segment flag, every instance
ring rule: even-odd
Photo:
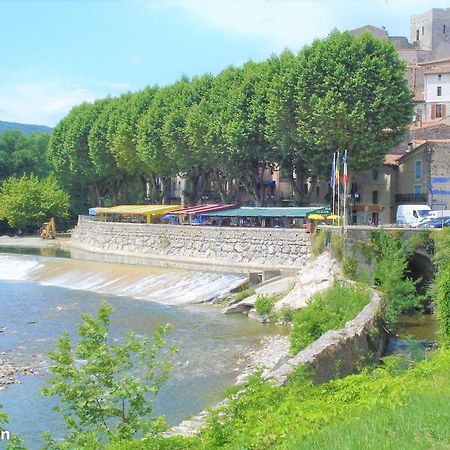
[[[337,154],[333,153],[333,158],[331,170],[329,184],[330,188],[333,188],[335,181],[335,163],[336,155]]]
[[[346,184],[349,182],[348,167],[348,154],[347,150],[345,150],[343,158],[343,183]]]
[[[337,152],[337,154],[335,164],[335,173],[334,178],[335,176],[335,182],[338,187],[340,182],[340,181],[339,158],[339,152]]]

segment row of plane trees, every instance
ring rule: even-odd
[[[411,99],[404,76],[405,68],[391,44],[367,34],[358,37],[335,31],[326,38],[315,41],[295,54],[287,50],[262,62],[249,61],[240,67],[229,66],[217,75],[208,74],[191,78],[185,77],[168,86],[153,86],[115,98],[106,98],[74,107],[57,125],[52,134],[47,155],[55,173],[78,207],[101,203],[106,196],[115,204],[142,200],[145,186],[151,184],[150,197],[154,203],[169,202],[170,179],[180,175],[189,180],[189,192],[185,192],[188,204],[196,204],[205,191],[216,191],[224,202],[233,202],[238,189],[244,189],[257,205],[264,205],[263,174],[281,167],[284,175],[291,183],[298,204],[307,202],[303,192],[305,180],[328,176],[333,152],[348,149],[350,169],[364,169],[380,165],[386,153],[401,140],[412,115]]]

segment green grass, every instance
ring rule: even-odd
[[[294,355],[309,345],[326,332],[330,330],[337,330],[343,328],[346,322],[353,319],[369,303],[370,297],[370,293],[367,288],[360,286],[346,286],[339,282],[335,282],[329,289],[321,293],[316,294],[311,300],[308,306],[294,313],[293,323],[294,325],[290,335],[291,350]]]
[[[254,306],[256,311],[259,316],[268,316],[272,313],[274,305],[276,301],[276,296],[272,296],[267,294],[262,294],[258,295]]]
[[[242,301],[242,300],[255,294],[256,292],[254,288],[248,288],[233,295],[232,297],[232,301],[237,303],[238,302]]]
[[[450,385],[447,377],[445,385],[440,387],[439,392],[434,391],[413,394],[403,405],[392,407],[376,407],[365,414],[343,424],[339,423],[324,429],[299,441],[290,441],[286,442],[286,448],[292,450],[302,449],[307,450],[320,450],[324,449],[345,450],[359,450],[364,449],[383,450],[414,449],[450,449]]]
[[[386,358],[384,367],[379,367],[372,371],[350,376],[319,385],[313,385],[300,369],[285,387],[275,388],[255,377],[250,380],[244,393],[231,401],[223,410],[224,415],[213,415],[210,424],[199,437],[127,442],[109,447],[115,450],[150,449],[242,450],[247,449],[262,450],[333,449],[352,450],[381,449],[449,449],[450,440],[450,350],[442,349],[433,356],[405,370],[395,358]]]

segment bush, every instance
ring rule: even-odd
[[[450,347],[450,229],[444,229],[434,236],[436,252],[435,250],[434,260],[437,270],[433,286],[433,291],[436,302],[443,344]]]
[[[311,250],[313,255],[316,256],[320,255],[324,250],[328,241],[330,238],[330,232],[328,231],[316,231],[313,235],[312,248]]]
[[[290,335],[291,351],[294,354],[305,348],[326,332],[330,330],[337,330],[342,328],[346,322],[354,318],[368,303],[370,299],[370,293],[368,289],[361,286],[352,287],[343,285],[341,282],[335,282],[332,287],[321,293],[316,294],[310,301],[308,306],[294,313],[293,328]]]
[[[55,351],[51,352],[50,356],[54,364],[50,369],[53,376],[42,391],[44,395],[58,395],[62,403],[54,409],[63,413],[68,433],[64,441],[56,443],[49,435],[45,436],[49,448],[98,448],[98,442],[112,442],[131,438],[137,433],[143,436],[157,435],[164,427],[163,417],[152,417],[152,400],[150,396],[158,393],[161,385],[167,377],[170,366],[167,361],[158,361],[157,356],[164,343],[163,337],[168,331],[168,326],[160,327],[153,332],[153,339],[142,337],[129,333],[123,343],[110,344],[109,339],[109,328],[111,309],[108,305],[99,309],[97,320],[84,314],[82,323],[78,325],[79,333],[79,341],[74,346],[67,332],[59,338]]]
[[[416,284],[420,281],[409,279],[404,277],[408,267],[408,257],[420,241],[416,240],[409,241],[403,237],[403,233],[398,233],[388,234],[384,232],[374,232],[371,237],[374,247],[374,252],[376,259],[375,280],[375,284],[382,293],[383,306],[383,317],[389,331],[394,332],[396,328],[399,317],[404,312],[418,308],[421,304],[423,298],[416,293]]]
[[[254,288],[248,288],[233,295],[232,300],[232,301],[237,303],[238,302],[242,301],[242,300],[255,294],[256,292]]]
[[[273,307],[276,301],[276,297],[275,296],[271,296],[267,294],[260,294],[259,296],[258,294],[255,304],[255,309],[258,315],[261,316],[268,316],[272,313],[273,309]]]
[[[357,271],[358,264],[355,258],[350,256],[348,257],[344,257],[342,264],[344,274],[349,278],[353,280],[355,280]]]
[[[333,233],[331,237],[331,252],[332,256],[338,261],[341,262],[343,258],[344,248],[344,238],[342,234],[339,234]]]

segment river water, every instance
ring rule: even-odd
[[[18,377],[22,383],[10,386],[0,393],[0,403],[10,419],[9,431],[27,439],[27,449],[39,448],[41,432],[49,431],[57,437],[63,434],[62,421],[52,409],[57,399],[40,396],[39,391],[49,377],[47,369],[49,362],[48,353],[54,346],[58,336],[66,329],[74,337],[81,313],[95,315],[100,304],[105,301],[112,305],[111,328],[112,337],[119,339],[129,330],[148,335],[157,324],[171,323],[174,327],[167,340],[169,346],[174,345],[180,350],[173,358],[173,367],[169,379],[155,399],[155,414],[165,414],[168,424],[173,425],[222,399],[226,388],[232,385],[249,349],[257,345],[264,335],[285,333],[282,327],[264,325],[240,315],[222,315],[218,306],[205,304],[192,306],[192,301],[204,301],[223,294],[227,288],[241,284],[245,276],[238,274],[190,271],[147,266],[137,266],[42,256],[32,254],[0,253],[0,352],[7,352],[0,357],[19,366],[32,366],[39,374]]]

